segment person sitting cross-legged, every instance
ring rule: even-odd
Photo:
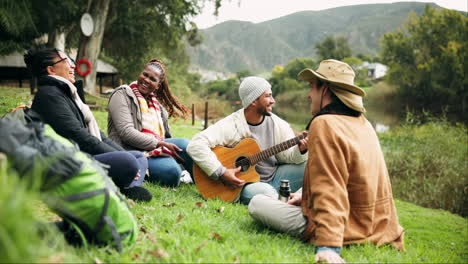
[[[171,92],[167,77],[168,73],[163,62],[157,59],[151,59],[143,68],[135,82],[116,88],[109,100],[108,131],[109,137],[123,146],[126,150],[133,150],[144,151],[148,158],[149,174],[148,181],[171,187],[179,186],[180,182],[188,183],[192,182],[191,176],[193,164],[192,158],[187,154],[186,150],[189,140],[185,138],[172,138],[168,118],[185,116],[188,110]]]
[[[364,116],[365,110],[362,99],[365,93],[361,88],[354,85],[354,72],[348,64],[335,60],[323,60],[316,71],[305,69],[299,73],[299,77],[311,83],[308,97],[311,101],[311,111],[314,116],[310,124],[308,147],[308,159],[304,177],[303,188],[291,195],[287,203],[262,195],[254,196],[248,207],[250,215],[258,221],[278,231],[288,233],[316,245],[316,255],[315,260],[336,263],[344,262],[340,255],[342,245],[357,244],[370,242],[379,246],[388,243],[403,251],[404,230],[399,224],[392,193],[391,185],[386,165],[376,132]]]
[[[235,197],[234,201],[239,201],[244,204],[248,204],[251,198],[257,194],[264,194],[274,197],[278,196],[277,191],[280,185],[281,180],[289,180],[293,192],[302,187],[307,148],[307,137],[299,141],[299,144],[271,156],[265,158],[256,164],[255,170],[260,176],[260,182],[247,183],[238,177],[241,172],[241,167],[224,167],[211,148],[218,146],[234,146],[242,140],[249,138],[255,139],[261,151],[282,143],[295,137],[293,130],[287,122],[271,112],[275,101],[273,97],[270,84],[264,78],[253,76],[244,78],[239,87],[239,94],[243,108],[233,113],[194,136],[187,149],[195,162],[206,175],[212,179],[234,189],[240,190],[239,196]]]

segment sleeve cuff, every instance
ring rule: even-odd
[[[324,247],[316,247],[316,253],[317,253],[321,251],[329,250],[333,251],[339,255],[340,255],[341,251],[341,248],[339,247],[328,247],[322,246]]]
[[[209,177],[214,180],[219,180],[219,178],[223,175],[226,170],[226,168],[225,167],[221,165],[217,170],[212,173]]]

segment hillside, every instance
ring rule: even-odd
[[[426,4],[414,2],[402,2],[390,4],[372,4],[341,7],[318,11],[304,11],[256,24],[250,22],[236,21],[228,21],[200,31],[203,36],[203,43],[195,47],[188,47],[188,51],[193,67],[223,72],[236,72],[243,69],[247,69],[254,73],[270,71],[274,65],[285,64],[291,59],[299,57],[315,57],[315,43],[322,41],[327,35],[343,36],[347,38],[354,54],[361,53],[372,55],[377,55],[379,40],[383,34],[396,29],[405,22],[410,12],[414,12],[418,15],[422,14]],[[431,7],[440,8],[435,3],[430,3]]]

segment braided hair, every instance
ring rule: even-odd
[[[180,103],[176,97],[172,95],[167,78],[167,74],[166,69],[164,64],[161,60],[157,59],[151,59],[145,66],[152,66],[157,68],[161,72],[161,76],[162,80],[159,88],[154,92],[156,97],[161,104],[166,108],[168,112],[170,117],[174,116],[175,117],[182,117],[186,118],[188,113],[188,108],[184,105]]]
[[[53,48],[44,48],[46,49],[34,50],[32,49],[28,50],[26,54],[24,54],[24,61],[32,75],[38,77],[44,75],[48,75],[47,70],[47,66],[51,66],[54,62],[55,58],[59,57],[60,50]]]

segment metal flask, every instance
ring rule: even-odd
[[[281,180],[279,191],[279,196],[278,198],[280,201],[287,202],[289,199],[291,192],[289,180]]]

